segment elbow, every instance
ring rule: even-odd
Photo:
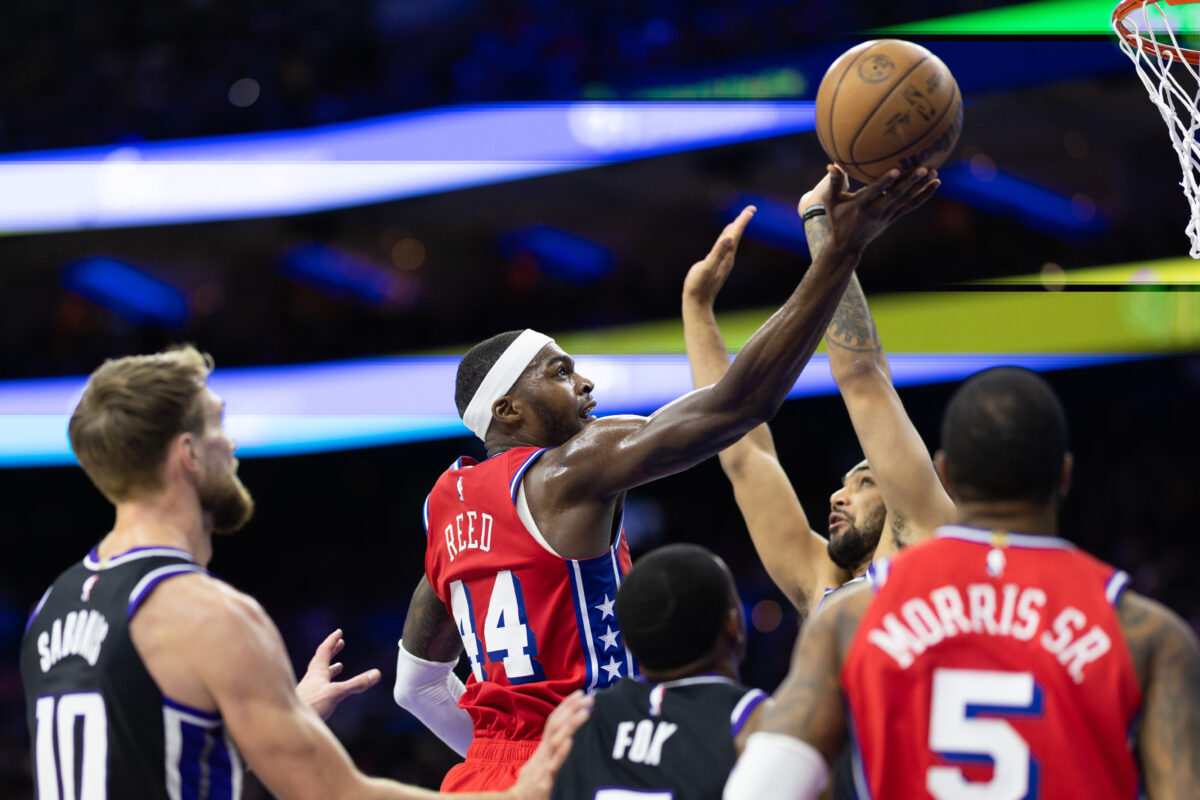
[[[831,371],[836,384],[842,388],[871,383],[881,380],[887,381],[887,375],[876,352],[856,353],[853,357],[845,359],[830,359]]]

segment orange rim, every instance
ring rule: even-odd
[[[1146,5],[1154,5],[1161,0],[1122,0],[1113,11],[1112,18],[1113,27],[1119,36],[1131,45],[1150,55],[1200,66],[1200,51],[1174,46],[1151,40],[1127,29],[1122,21],[1132,12]],[[1193,3],[1198,0],[1164,0],[1171,5],[1184,5]]]

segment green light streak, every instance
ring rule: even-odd
[[[1116,0],[1042,0],[1037,2],[973,12],[908,23],[871,30],[871,34],[938,35],[979,35],[986,34],[1019,35],[1079,35],[1112,34],[1109,22]]]
[[[1164,352],[1200,350],[1200,264],[1188,258],[1179,258],[1033,275],[981,281],[975,285],[1014,286],[1014,290],[962,290],[871,296],[870,307],[889,353],[1087,353]],[[554,337],[566,351],[577,355],[685,353],[681,321],[671,319],[599,330],[558,332]],[[764,308],[718,314],[719,323],[731,350],[738,350],[774,310]],[[1106,291],[1054,291],[1065,285],[1115,287]],[[437,350],[438,354],[459,355],[469,349],[471,343]],[[1043,285],[1045,292],[1020,288]]]

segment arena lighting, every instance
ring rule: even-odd
[[[600,245],[572,233],[545,225],[531,225],[503,234],[500,238],[500,250],[509,257],[523,252],[533,256],[539,269],[545,273],[577,286],[587,286],[603,278],[612,270],[614,259],[612,252]]]
[[[989,166],[983,169],[973,168],[968,163],[959,161],[938,169],[942,184],[939,193],[943,196],[958,200],[987,213],[1011,217],[1027,227],[1064,239],[1071,240],[1104,233],[1108,225],[1102,215],[1088,202],[1065,196],[1046,188]]]
[[[932,35],[1095,35],[1111,36],[1109,17],[1114,3],[1099,3],[1095,0],[1040,0],[1042,1],[987,9],[874,29],[869,32],[877,34]]]
[[[209,384],[227,403],[226,427],[238,442],[238,457],[282,456],[470,436],[457,415],[452,398],[458,356],[372,359],[286,367],[217,369]],[[79,377],[0,382],[0,468],[73,465],[66,432],[68,419],[86,379]],[[691,390],[692,384],[686,357],[680,355],[604,356],[578,356],[578,369],[594,381],[601,414],[648,412]],[[1145,357],[1137,355],[1053,354],[918,355],[890,354],[889,362],[896,386],[955,381],[984,368],[1001,364],[1018,365],[1041,371],[1110,364]],[[788,397],[804,397],[837,392],[825,356],[815,356]]]
[[[24,233],[209,221],[304,213],[384,201],[590,167],[652,156],[812,130],[812,102],[763,101],[749,102],[568,102],[449,107],[302,130],[15,154],[0,158],[0,233]]]
[[[978,174],[962,161],[942,166],[939,173],[942,183],[939,194],[965,203],[991,214],[1007,216],[1030,228],[1070,241],[1105,232],[1106,222],[1095,209],[1044,187],[994,169]],[[746,205],[755,205],[758,211],[746,229],[746,237],[788,252],[808,256],[807,241],[794,203],[742,192],[723,205],[722,214],[725,220],[732,220]]]
[[[103,256],[93,256],[70,263],[61,271],[60,280],[63,287],[137,324],[148,324],[167,329],[178,329],[188,320],[188,303],[184,291],[160,279],[131,264]]]

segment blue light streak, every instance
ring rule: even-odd
[[[186,322],[188,315],[187,298],[182,290],[130,264],[104,256],[93,256],[71,263],[64,268],[60,277],[62,286],[136,324],[151,324],[167,329],[177,329]]]
[[[813,103],[805,101],[713,102],[571,102],[449,107],[302,130],[16,154],[0,157],[0,233],[14,233],[167,224],[305,213],[385,201],[603,165],[652,156],[813,130]]]
[[[209,384],[227,402],[227,428],[239,443],[238,457],[282,456],[472,436],[460,421],[452,400],[458,356],[382,358],[285,367],[217,369]],[[0,382],[0,468],[74,465],[66,434],[67,422],[87,378],[79,377]],[[649,413],[691,390],[693,384],[685,355],[640,356],[583,355],[576,358],[579,371],[595,382],[600,414]],[[1018,365],[1041,371],[1104,365],[1148,357],[1134,354],[1016,354],[946,355],[888,354],[896,386],[959,381],[978,370],[997,365]],[[837,392],[825,356],[814,356],[790,393],[791,399]]]

